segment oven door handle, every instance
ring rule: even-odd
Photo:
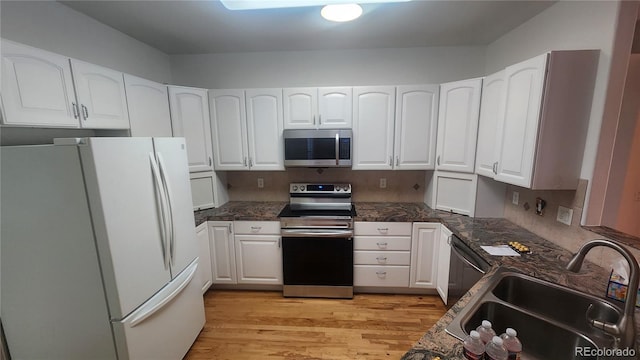
[[[281,229],[281,237],[316,237],[339,238],[353,238],[353,231],[349,230],[314,230],[306,229],[302,230],[286,229]]]

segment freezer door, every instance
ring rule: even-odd
[[[134,359],[140,359],[169,360],[182,359],[193,343],[204,325],[205,321],[203,298],[197,276],[198,259],[191,264],[162,290],[137,310],[122,321],[112,323],[116,340],[118,355],[119,360]]]
[[[170,210],[169,243],[169,252],[171,267],[171,272],[174,277],[189,265],[198,255],[198,245],[196,237],[194,216],[185,141],[184,138],[154,138],[154,146],[161,174],[165,183]]]
[[[111,319],[122,319],[165,286],[171,279],[168,263],[164,256],[163,225],[161,213],[162,204],[157,183],[152,174],[154,154],[152,138],[89,138],[86,145],[80,145],[80,150],[99,256],[110,312]]]

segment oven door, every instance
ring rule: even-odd
[[[283,296],[307,297],[353,298],[353,234],[352,230],[306,229],[282,229],[283,270]]]

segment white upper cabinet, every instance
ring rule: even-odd
[[[126,129],[130,128],[124,82],[123,73],[81,61],[70,59],[76,92],[80,109],[81,120],[80,124],[82,128],[103,129]]]
[[[497,151],[496,145],[499,122],[504,108],[504,85],[505,71],[501,71],[485,77],[483,81],[477,144],[475,172],[480,175],[488,176],[493,178],[497,169],[496,151]]]
[[[377,87],[353,87],[353,94],[353,125],[354,143],[352,164],[354,170],[391,170],[393,166],[393,155],[395,100],[395,87],[389,86],[379,86]]]
[[[207,90],[203,89],[175,86],[168,86],[169,98],[173,131],[174,136],[179,137],[185,137],[186,141],[190,172],[206,171],[213,170],[213,166],[210,121],[207,94]]]
[[[6,125],[53,127],[79,127],[79,115],[74,92],[69,58],[30,47],[2,40],[1,44],[2,74],[1,92],[4,114],[2,123]]]
[[[246,90],[246,112],[248,141],[249,165],[251,170],[284,170],[284,150],[283,127],[282,94],[281,89],[253,89],[251,90]]]
[[[482,82],[481,78],[441,84],[440,89],[440,100],[438,124],[436,169],[441,170],[469,173],[474,173],[478,122]]]
[[[499,143],[496,181],[497,180],[525,187],[530,187],[531,175],[535,152],[535,147],[543,93],[548,55],[546,54],[506,68],[506,95],[504,115],[500,120],[498,127],[499,131],[498,138]]]
[[[215,170],[284,170],[282,89],[250,89],[245,91],[241,90],[210,90],[210,103],[214,142]]]
[[[215,164],[215,170],[249,170],[247,148],[247,141],[245,99],[243,90],[209,90],[209,99],[214,148]]]
[[[505,71],[505,92],[504,109],[498,125],[497,151],[495,157],[497,162],[495,180],[532,189],[577,189],[588,126],[596,71],[599,53],[593,50],[568,51],[553,51],[508,67]]]
[[[434,169],[435,163],[437,119],[438,109],[438,85],[417,85],[413,86],[397,86],[396,102],[394,162],[394,169],[401,170],[427,170]]]
[[[317,92],[317,88],[283,88],[284,112],[284,127],[287,129],[308,129],[317,127],[317,109],[318,105]]]
[[[287,88],[283,89],[283,103],[284,129],[303,129],[326,128],[336,129],[341,128],[351,128],[352,124],[352,88],[348,87],[323,87],[319,88]]]
[[[162,84],[127,74],[124,77],[127,101],[129,113],[131,129],[131,136],[138,137],[172,137],[171,118],[167,88],[167,86]]]

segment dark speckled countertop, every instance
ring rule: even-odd
[[[432,209],[421,203],[356,203],[357,221],[428,222],[441,222],[463,241],[492,265],[491,270],[464,296],[403,356],[402,360],[429,360],[436,356],[446,359],[463,359],[461,342],[448,334],[444,330],[456,315],[482,287],[500,265],[544,280],[563,285],[601,297],[605,293],[609,272],[587,261],[578,275],[564,269],[571,256],[570,252],[504,219],[487,219],[473,218]],[[195,213],[196,225],[205,221],[230,221],[234,220],[277,221],[280,210],[285,206],[287,202],[230,202],[219,208],[199,211]],[[510,241],[518,241],[528,246],[533,253],[517,257],[498,257],[489,255],[479,247],[485,245],[502,245]]]

